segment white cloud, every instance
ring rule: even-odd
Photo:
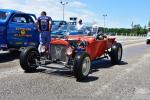
[[[49,16],[52,16],[53,19],[62,19],[62,7],[59,0],[23,0],[25,1],[17,0],[4,0],[6,1],[2,0],[4,1],[0,1],[0,8],[10,9],[14,9],[19,10],[25,12],[36,13],[34,14],[39,15],[41,11],[45,10],[45,12],[46,10]],[[87,19],[87,17],[90,17],[92,15],[90,11],[86,10],[86,7],[87,5],[79,1],[74,1],[72,2],[71,2],[67,5],[66,6],[65,13],[66,17],[64,18],[68,19],[68,17],[72,16],[83,17],[83,19]],[[76,8],[76,10],[74,13],[73,9],[74,11]],[[71,10],[72,8],[73,10]]]
[[[73,1],[68,4],[72,7],[73,7],[86,8],[88,6],[86,4],[79,1]]]
[[[60,0],[0,0],[0,8],[7,9],[14,9],[25,12],[29,13],[33,13],[39,16],[40,12],[44,10],[45,11],[46,11],[48,15],[52,17],[52,19],[62,20],[62,5],[60,4]],[[103,20],[102,16],[100,19],[99,16],[97,14],[89,10],[88,5],[84,3],[79,0],[73,0],[69,1],[68,5],[66,5],[65,10],[65,19],[68,20],[69,20],[69,17],[74,16],[81,18],[85,22],[89,22],[91,23],[96,22],[101,26],[103,26]],[[119,23],[108,22],[112,24],[109,25],[109,27],[114,27],[119,25]]]

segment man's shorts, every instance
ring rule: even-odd
[[[50,44],[51,39],[50,32],[44,31],[46,32],[41,32],[39,37],[39,41],[41,45],[46,44]]]

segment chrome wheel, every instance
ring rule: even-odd
[[[89,74],[91,65],[91,61],[89,57],[85,57],[83,60],[82,65],[82,72],[84,76],[87,76]]]

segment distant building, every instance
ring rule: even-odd
[[[77,23],[77,17],[70,17],[70,19],[69,24],[72,25],[76,25]]]

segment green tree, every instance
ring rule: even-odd
[[[131,35],[129,34],[136,35],[143,35],[147,33],[147,31],[146,24],[143,28],[140,24],[135,24],[137,25],[133,25],[133,29],[129,28],[130,29],[126,28],[106,28],[107,32],[107,33],[112,34],[116,34],[117,33],[119,35]],[[103,30],[103,27],[100,27],[101,30]]]

